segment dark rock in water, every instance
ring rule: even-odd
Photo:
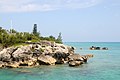
[[[100,47],[96,47],[96,50],[100,50]]]
[[[107,47],[103,47],[102,50],[108,50],[108,48]]]
[[[80,64],[86,63],[89,58],[93,57],[93,55],[92,54],[84,55],[75,54],[68,56],[69,62],[69,66],[73,66],[71,67],[82,65]]]
[[[102,47],[99,47],[93,46],[88,49],[93,50],[108,50],[108,48],[106,47],[100,48]]]
[[[70,61],[69,64],[69,66],[73,67],[78,66],[84,63],[81,61]]]
[[[90,47],[90,50],[100,50],[102,48],[99,47],[94,46]]]

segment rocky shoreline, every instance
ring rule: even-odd
[[[3,49],[0,53],[0,68],[15,68],[26,67],[26,66],[28,67],[44,65],[52,65],[68,63],[70,67],[71,66],[78,66],[84,63],[86,63],[89,58],[93,57],[93,55],[92,54],[84,55],[75,54],[74,49],[74,47],[63,45],[65,44],[59,44],[54,42],[46,41],[40,41],[42,42],[34,43],[30,42],[26,42],[26,45],[24,46],[11,47]]]

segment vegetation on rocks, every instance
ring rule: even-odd
[[[46,37],[42,37],[38,31],[37,30],[37,24],[34,24],[33,31],[32,33],[24,32],[17,32],[17,31],[13,29],[9,30],[11,31],[3,29],[0,26],[0,68],[17,68],[27,66],[32,66],[49,65],[61,64],[68,63],[70,67],[71,65],[72,67],[82,65],[80,64],[86,63],[89,58],[94,56],[92,55],[82,55],[76,54],[75,55],[74,50],[76,48],[62,44],[62,37],[60,32],[57,39],[51,35],[52,36]],[[3,48],[1,48],[2,45]]]
[[[42,41],[40,40],[54,41],[52,42],[62,43],[62,39],[61,34],[59,35],[57,39],[53,36],[51,35],[48,37],[43,37],[39,34],[41,33],[37,31],[37,24],[34,24],[33,28],[33,32],[32,33],[26,32],[19,32],[13,29],[8,30],[4,29],[1,27],[0,28],[0,46],[4,47],[2,48],[12,46],[18,44],[25,43],[26,41],[37,42]]]

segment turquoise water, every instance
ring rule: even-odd
[[[66,64],[64,65],[46,66],[42,66],[34,68],[14,69],[0,69],[0,80],[120,80],[120,44],[119,42],[113,43],[88,43],[82,42],[84,43],[76,42],[68,42],[70,43],[65,43],[65,44],[76,47],[76,53],[81,54],[94,54],[94,57],[89,60],[87,64],[84,64],[78,67],[70,67]],[[89,50],[89,46],[90,47],[93,46],[107,47],[110,49],[108,50]],[[81,51],[80,48],[83,48]]]

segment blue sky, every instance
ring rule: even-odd
[[[6,29],[10,29],[10,25],[11,19],[13,22],[13,28],[18,31],[25,31],[32,32],[33,26],[34,23],[38,24],[38,31],[40,31],[41,35],[46,36],[52,35],[56,37],[57,37],[59,32],[61,32],[62,33],[63,41],[76,42],[120,42],[120,0],[0,0],[0,26],[1,26]]]

